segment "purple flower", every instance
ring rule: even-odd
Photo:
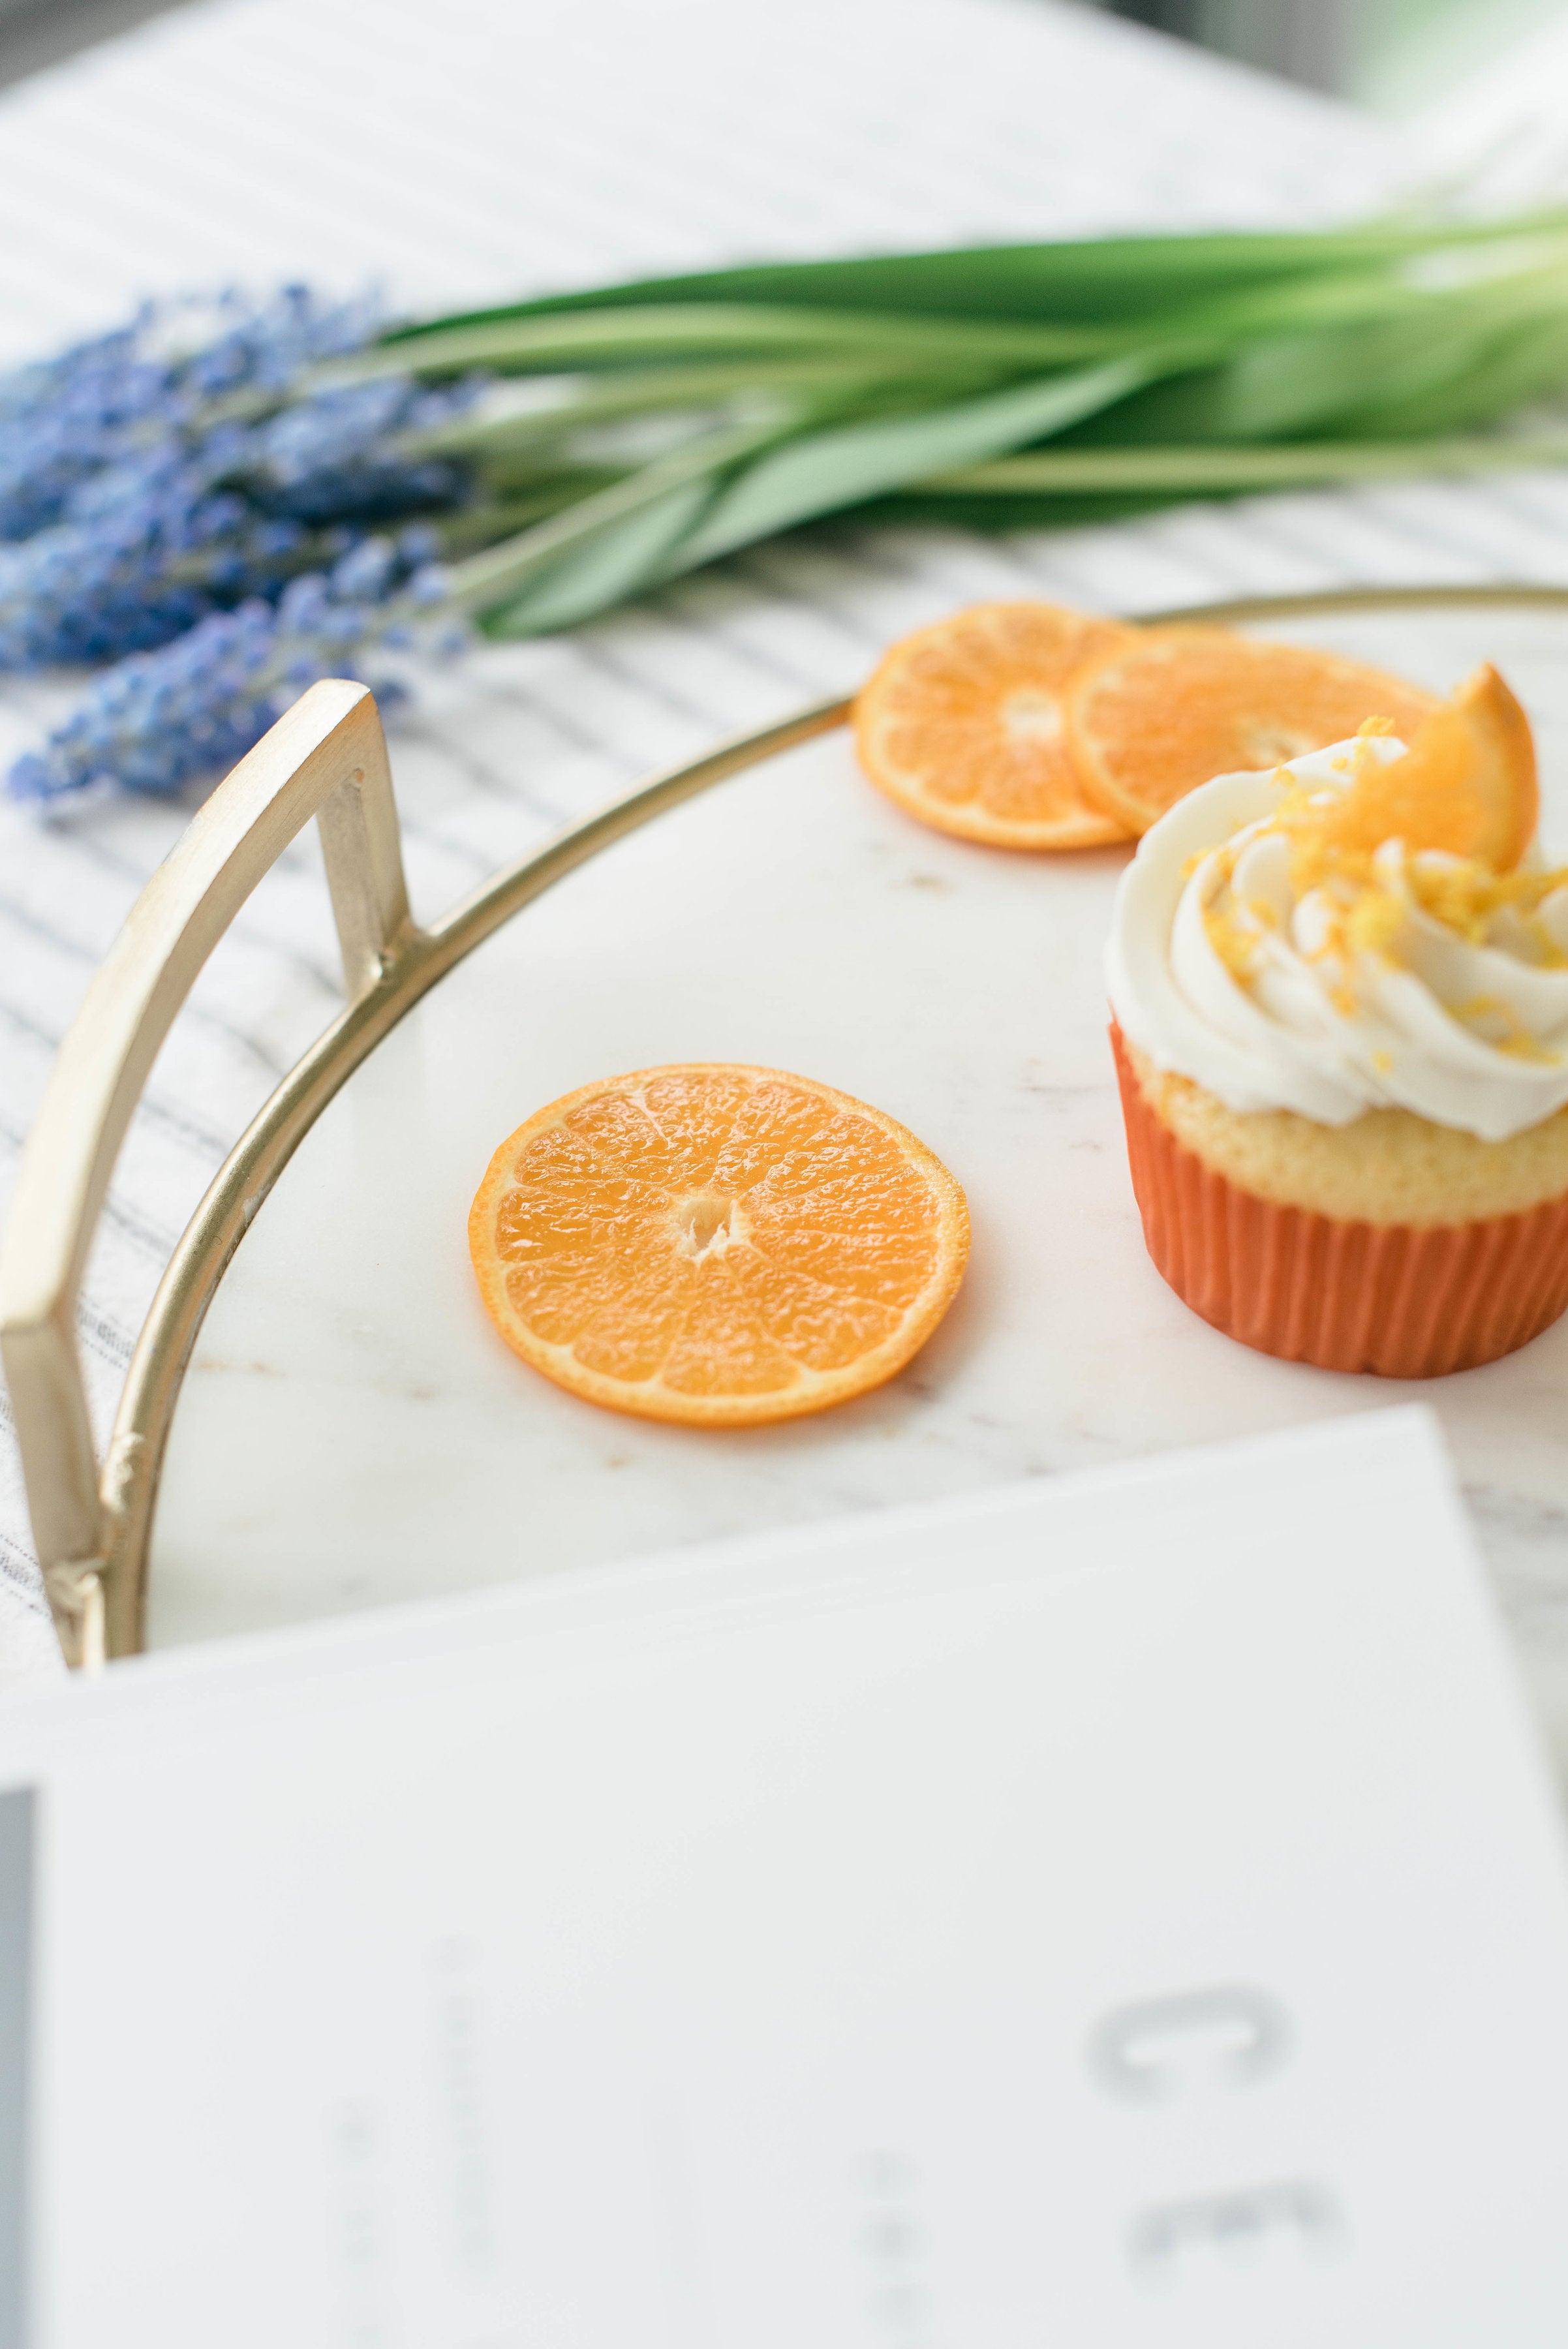
[[[278,588],[308,556],[309,534],[296,521],[259,516],[233,492],[213,491],[182,451],[165,449],[96,477],[97,510],[42,531],[17,545],[0,547],[0,668],[27,668],[52,662],[102,661],[164,644],[225,603]]]
[[[444,590],[429,533],[417,528],[357,544],[330,572],[295,578],[275,605],[252,597],[233,611],[210,615],[166,647],[121,660],[99,678],[40,752],[25,754],[11,770],[7,788],[15,798],[47,802],[108,784],[161,796],[172,795],[196,777],[220,773],[247,750],[307,686],[326,676],[372,681],[383,700],[399,695],[395,681],[366,675],[378,652],[408,642],[420,612],[438,605]]]
[[[454,504],[467,489],[466,472],[452,462],[408,452],[407,439],[444,424],[471,406],[484,378],[475,375],[446,387],[429,388],[408,378],[385,378],[312,395],[289,404],[251,431],[228,460],[228,472],[265,512],[317,523],[350,514],[362,519],[386,519],[422,508]]]
[[[366,301],[329,302],[296,285],[258,305],[234,292],[212,300],[150,304],[121,329],[84,342],[51,360],[24,367],[0,378],[0,540],[22,539],[63,519],[74,490],[96,473],[137,450],[185,430],[207,403],[239,390],[282,388],[305,365],[359,348],[379,325],[375,307]]]
[[[166,644],[208,616],[255,595],[272,598],[303,568],[336,560],[373,525],[458,500],[467,481],[456,466],[403,452],[406,437],[446,421],[472,401],[478,378],[432,391],[405,378],[308,395],[258,424],[220,423],[192,442],[176,434],[126,454],[78,482],[65,502],[64,519],[14,546],[0,546],[0,668],[23,669],[57,662],[102,662]]]
[[[73,486],[122,449],[129,427],[154,414],[167,394],[166,369],[138,357],[135,327],[80,346],[54,361],[26,368],[0,381],[0,539],[21,539],[57,520]]]

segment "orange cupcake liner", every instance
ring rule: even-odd
[[[1149,1256],[1165,1280],[1189,1308],[1226,1334],[1265,1353],[1332,1370],[1403,1379],[1429,1378],[1490,1362],[1526,1344],[1568,1309],[1568,1195],[1529,1210],[1445,1226],[1386,1226],[1344,1220],[1262,1199],[1234,1184],[1179,1142],[1141,1092],[1118,1025],[1110,1028],[1127,1131],[1131,1173]]]

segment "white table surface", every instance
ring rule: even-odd
[[[0,339],[17,356],[110,318],[148,288],[301,274],[344,285],[379,275],[397,303],[441,305],[722,259],[1109,229],[1303,222],[1366,210],[1400,183],[1411,162],[1390,135],[1339,109],[1054,0],[680,0],[655,10],[607,0],[557,11],[535,1],[207,0],[0,98]],[[416,907],[426,913],[642,774],[858,679],[890,636],[975,596],[1032,593],[1135,611],[1213,596],[1372,582],[1568,578],[1568,481],[1546,476],[1197,505],[1136,524],[988,542],[952,531],[897,535],[829,527],[743,557],[564,640],[485,651],[437,678],[393,740]],[[202,978],[155,1071],[123,1159],[83,1296],[82,1339],[96,1411],[107,1423],[134,1332],[172,1239],[230,1141],[336,1004],[328,919],[313,843],[302,843],[262,889]],[[0,814],[0,1183],[7,1185],[60,1032],[138,888],[178,833],[189,808],[126,803],[38,821]],[[13,1453],[0,1456],[0,1668],[45,1671],[53,1661]],[[0,696],[0,757],[10,758],[65,704],[68,680],[13,682]],[[981,1475],[1059,1464],[977,1455]],[[918,834],[906,851],[918,863],[952,853]],[[1550,1627],[1562,1610],[1552,1591],[1529,1601]]]

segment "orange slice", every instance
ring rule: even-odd
[[[894,1376],[931,1333],[957,1290],[968,1256],[969,1220],[962,1191],[934,1154],[894,1119],[818,1082],[771,1070],[719,1064],[652,1069],[588,1085],[537,1112],[499,1147],[473,1202],[469,1243],[484,1305],[503,1338],[525,1361],[579,1397],[636,1415],[706,1426],[743,1426],[814,1413],[867,1392]]]
[[[1386,763],[1367,763],[1329,819],[1327,829],[1335,844],[1369,853],[1397,836],[1411,849],[1440,849],[1504,872],[1518,864],[1534,834],[1540,809],[1536,761],[1530,725],[1517,699],[1494,668],[1484,664],[1425,723],[1403,757]]]
[[[1063,691],[1085,663],[1112,652],[1133,636],[1123,624],[1044,603],[1009,602],[978,605],[903,639],[890,649],[855,702],[855,733],[860,762],[867,777],[908,812],[940,830],[968,839],[1012,848],[1046,850],[1100,845],[1127,838],[1127,827],[1087,790],[1064,734]]]
[[[1354,735],[1368,718],[1386,719],[1407,742],[1438,706],[1435,697],[1387,673],[1325,653],[1249,639],[1219,628],[1179,626],[1147,629],[1080,675],[1067,700],[1068,738],[1090,789],[1137,833],[1147,830],[1173,802],[1216,774],[1264,769]]]

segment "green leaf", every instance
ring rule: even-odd
[[[693,304],[768,305],[932,316],[1115,324],[1132,315],[1168,314],[1195,300],[1361,263],[1397,264],[1413,256],[1552,233],[1568,226],[1568,207],[1495,222],[1378,221],[1324,232],[1245,233],[1071,240],[856,259],[764,264],[657,279],[545,297],[400,329],[391,340],[400,347],[431,331],[565,315],[582,309]]]
[[[781,433],[781,423],[774,419],[700,438],[685,449],[643,467],[624,481],[576,502],[570,508],[454,566],[449,574],[449,601],[455,608],[478,613],[499,610],[518,600],[524,588],[588,543],[692,481],[706,485]]]
[[[870,502],[854,512],[856,528],[875,529],[918,526],[971,529],[983,533],[1095,526],[1191,502],[1198,493],[1189,491],[1024,492],[993,495],[929,492],[923,485]],[[1234,493],[1214,491],[1203,494],[1216,498]]]
[[[1259,335],[1221,363],[1170,377],[1085,424],[1073,437],[1092,445],[1267,440],[1344,432],[1363,436],[1457,426],[1506,411],[1508,398],[1480,399],[1460,409],[1418,404],[1481,379],[1485,361],[1511,337],[1560,331],[1564,298],[1561,286],[1537,289],[1531,297],[1550,305],[1543,316],[1520,325],[1501,317],[1497,289],[1449,297],[1379,319],[1323,325],[1306,332]],[[1550,387],[1550,368],[1540,365],[1530,378],[1532,392]]]
[[[1128,358],[1100,367],[1079,369],[951,408],[804,436],[758,459],[719,498],[696,532],[678,551],[682,571],[812,517],[865,500],[956,464],[971,463],[1038,439],[1123,396],[1147,378],[1147,362]]]
[[[532,636],[566,627],[613,606],[636,592],[659,572],[661,563],[712,497],[711,482],[704,477],[675,487],[617,523],[603,526],[573,553],[544,571],[537,582],[522,595],[485,613],[479,623],[484,635],[500,638]]]
[[[1397,399],[1383,399],[1374,410],[1353,405],[1340,419],[1340,429],[1347,432],[1373,429],[1397,434],[1442,433],[1500,419],[1527,404],[1559,393],[1568,381],[1568,315],[1528,322],[1466,347],[1462,365],[1442,378]]]
[[[1430,320],[1386,320],[1263,341],[1234,357],[1203,392],[1210,429],[1217,439],[1265,440],[1332,429],[1338,419],[1411,396],[1449,379],[1469,363],[1478,343],[1455,321],[1446,335],[1434,333]]]

